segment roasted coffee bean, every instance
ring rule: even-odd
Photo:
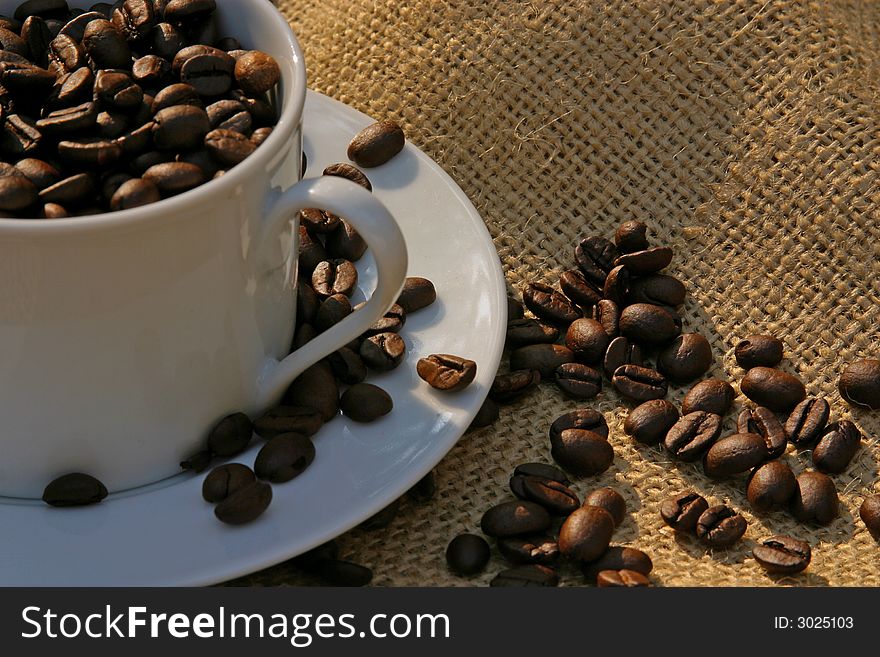
[[[811,560],[811,549],[808,543],[791,537],[779,535],[769,538],[753,549],[753,556],[760,566],[770,574],[784,574],[789,575],[799,573],[807,568]]]
[[[207,443],[209,450],[215,455],[224,457],[236,455],[244,450],[252,438],[253,430],[253,425],[248,416],[242,413],[236,413],[223,418],[210,432]]]
[[[598,573],[597,578],[597,587],[615,587],[619,588],[650,587],[650,580],[642,574],[635,571],[627,570],[605,570]]]
[[[97,72],[94,90],[96,98],[105,106],[124,111],[140,106],[143,101],[143,92],[139,85],[132,80],[128,73],[120,71],[102,71]]]
[[[599,474],[607,470],[613,462],[614,456],[613,448],[606,438],[590,430],[576,429],[564,429],[556,439],[551,434],[551,455],[556,462],[567,471],[578,477],[585,477]]]
[[[808,446],[813,444],[820,438],[827,424],[830,414],[830,405],[825,398],[807,398],[798,404],[794,409],[785,424],[784,429],[787,439],[797,446]]]
[[[527,345],[553,343],[559,338],[560,332],[556,327],[538,320],[523,318],[508,321],[505,345],[509,348],[514,349]]]
[[[240,163],[256,151],[257,146],[244,134],[230,130],[218,129],[210,132],[205,136],[204,143],[206,148],[221,165],[231,168]]]
[[[498,573],[490,582],[490,587],[556,587],[559,582],[559,577],[553,569],[540,565],[522,565]]]
[[[320,413],[315,409],[309,406],[278,406],[269,410],[254,423],[253,429],[257,435],[264,439],[268,440],[285,433],[295,433],[307,436],[311,436],[318,432],[325,422]]]
[[[433,471],[430,471],[411,488],[407,492],[407,497],[415,503],[424,503],[428,502],[434,498],[436,493],[437,488]]]
[[[311,280],[313,288],[317,294],[323,297],[327,297],[337,294],[342,294],[350,297],[356,288],[358,280],[358,272],[352,262],[341,260],[330,260],[319,263],[312,274]]]
[[[317,311],[320,305],[320,301],[317,295],[308,283],[301,279],[299,279],[297,289],[297,308],[296,313],[297,323],[301,324],[305,323],[310,324],[314,322]]]
[[[620,331],[622,335],[637,343],[652,346],[662,346],[668,343],[679,335],[682,330],[676,324],[672,315],[661,307],[650,304],[639,303],[628,306],[620,313]]]
[[[138,128],[121,136],[117,140],[122,149],[123,155],[128,157],[135,156],[146,151],[151,146],[153,123],[152,121]]]
[[[124,172],[118,173],[109,173],[101,180],[101,193],[104,201],[109,202],[121,186],[126,182],[133,180],[132,176]]]
[[[94,20],[108,19],[112,12],[104,13],[96,10],[94,6],[91,10],[80,14],[76,16],[71,16],[69,21],[62,26],[58,33],[69,36],[76,41],[82,41],[87,25]],[[47,26],[52,24],[47,22]]]
[[[553,516],[567,516],[576,509],[580,507],[580,501],[576,493],[564,485],[554,480],[541,477],[516,475],[510,479],[510,489],[518,498],[539,504],[547,510]]]
[[[8,116],[0,134],[0,151],[16,157],[25,156],[34,153],[40,148],[42,141],[42,134],[30,121],[16,114]]]
[[[685,462],[692,462],[698,460],[714,443],[720,434],[721,428],[721,419],[718,415],[702,411],[697,411],[683,416],[669,431],[664,439],[664,447],[678,459]]]
[[[696,528],[696,535],[704,543],[712,548],[725,548],[731,546],[743,536],[747,528],[747,522],[742,516],[726,505],[716,505],[709,508],[699,517]]]
[[[756,367],[774,367],[782,361],[784,345],[779,339],[769,335],[755,335],[746,338],[735,346],[735,357],[739,365],[746,370]]]
[[[460,534],[451,541],[446,550],[446,560],[449,568],[456,574],[462,576],[469,576],[477,574],[484,570],[490,559],[490,548],[487,542],[482,537],[472,534]]]
[[[176,27],[168,23],[159,23],[151,32],[149,36],[150,43],[153,53],[169,61],[173,59],[179,51],[183,49],[186,45],[186,40],[182,32]]]
[[[640,251],[632,252],[621,255],[614,262],[614,266],[625,266],[633,275],[643,275],[652,274],[663,269],[669,265],[673,257],[672,249],[665,247],[654,247]]]
[[[596,583],[600,574],[605,571],[619,571],[624,570],[647,577],[653,569],[652,559],[644,552],[634,548],[618,546],[611,546],[598,560],[582,564],[582,571],[587,583]]]
[[[203,102],[194,88],[191,85],[180,83],[167,86],[157,92],[153,100],[151,107],[153,114],[157,114],[163,110],[179,106],[191,106],[200,108],[204,108]],[[210,128],[210,119],[208,123]]]
[[[562,273],[560,277],[560,287],[563,293],[575,304],[585,307],[591,307],[598,303],[602,298],[602,290],[592,283],[579,271],[574,270],[570,270]]]
[[[362,587],[367,585],[372,581],[373,575],[372,571],[368,568],[362,565],[346,561],[338,560],[324,560],[317,566],[316,574],[331,586],[346,587]]]
[[[653,274],[646,276],[632,279],[630,283],[628,298],[629,303],[646,303],[661,306],[677,307],[683,304],[686,296],[686,289],[683,283],[674,277],[661,274]]]
[[[102,138],[111,140],[121,137],[128,130],[129,124],[128,117],[118,112],[108,112],[104,111],[96,114],[94,123],[98,134]]]
[[[684,333],[675,338],[670,344],[662,349],[657,360],[657,368],[667,379],[680,384],[687,383],[696,379],[708,371],[712,364],[713,358],[710,344],[706,338],[697,333]]]
[[[46,188],[39,193],[40,200],[45,203],[57,203],[66,207],[73,205],[77,205],[93,196],[95,190],[94,181],[89,174],[82,173],[64,179]]]
[[[433,304],[437,297],[433,283],[428,279],[420,277],[408,277],[405,282],[402,290],[397,300],[397,304],[402,307],[407,314],[412,313],[429,306]]]
[[[275,59],[265,53],[257,51],[250,51],[238,58],[234,67],[234,75],[239,87],[247,93],[256,96],[266,93],[276,86],[281,80],[281,71]],[[389,154],[386,159],[390,159],[397,152]],[[363,157],[364,153],[360,151],[357,156]],[[377,154],[372,151],[373,156]],[[376,145],[371,146],[375,149]],[[402,130],[400,135],[402,139]]]
[[[182,461],[180,464],[181,469],[188,471],[192,471],[199,474],[209,467],[213,459],[213,456],[209,450],[201,450]]]
[[[35,184],[23,175],[2,175],[0,178],[0,210],[10,212],[15,212],[20,211],[36,203],[38,198],[39,191]]]
[[[539,463],[524,463],[517,466],[514,471],[513,476],[516,477],[521,476],[525,477],[530,476],[551,480],[559,483],[567,487],[571,485],[571,482],[563,471],[549,464]]]
[[[740,386],[742,392],[753,401],[776,412],[789,412],[806,397],[806,391],[804,385],[797,377],[782,371],[760,366],[749,370],[743,379]]]
[[[317,310],[315,321],[315,327],[319,332],[323,332],[341,321],[353,312],[350,300],[345,295],[339,294],[334,294],[323,301]],[[371,367],[371,363],[361,352],[361,356],[366,364]],[[371,357],[376,357],[376,354],[371,350]]]
[[[221,100],[209,105],[206,109],[212,130],[218,129],[227,130],[247,135],[251,132],[253,121],[251,116],[242,103],[234,100]],[[255,147],[259,145],[251,136],[251,141]]]
[[[404,340],[397,334],[388,332],[371,336],[362,342],[360,348],[360,355],[367,367],[378,372],[389,371],[397,367],[403,361],[406,351]]]
[[[635,365],[623,365],[616,370],[612,377],[612,384],[617,392],[628,399],[640,402],[666,397],[668,387],[665,379],[658,371]]]
[[[624,423],[624,430],[626,434],[631,436],[638,442],[648,445],[654,445],[660,443],[666,436],[669,431],[679,420],[679,413],[675,406],[669,401],[658,399],[645,402],[630,411]]]
[[[865,499],[860,507],[859,514],[862,521],[875,541],[880,542],[880,495],[871,495],[865,498]]]
[[[367,369],[365,365],[357,352],[352,349],[344,346],[326,358],[333,371],[334,376],[343,383],[350,385],[361,383],[366,379],[367,373]]]
[[[772,411],[760,406],[754,409],[744,409],[737,418],[737,429],[739,433],[754,433],[763,437],[768,452],[768,459],[776,458],[782,455],[785,451],[787,443],[785,432],[780,422]]]
[[[722,417],[728,413],[736,394],[730,383],[716,379],[708,379],[694,385],[685,396],[682,402],[682,413],[686,415],[696,411],[704,411],[713,413]]]
[[[272,499],[272,490],[269,484],[256,481],[239,489],[227,497],[215,507],[215,516],[222,522],[233,525],[239,525],[246,524],[255,520],[266,511]]]
[[[372,384],[364,383],[359,383],[349,387],[341,397],[340,404],[343,414],[357,422],[366,423],[372,422],[391,412],[393,405],[392,399],[386,391]]]
[[[587,280],[600,287],[604,287],[605,281],[614,264],[617,251],[613,243],[603,237],[593,236],[581,240],[575,250],[575,258],[577,263]]]
[[[519,348],[512,352],[510,356],[510,367],[514,370],[536,370],[540,372],[543,379],[552,379],[557,368],[562,364],[575,362],[575,354],[565,346],[553,344],[535,344]]]
[[[820,439],[813,449],[812,457],[814,464],[819,471],[825,473],[841,473],[845,470],[859,449],[861,441],[861,434],[856,426],[851,421],[842,420],[825,427]]]
[[[165,59],[156,55],[147,55],[136,60],[132,66],[132,77],[138,84],[146,86],[159,86],[170,77],[171,69],[171,64]]]
[[[797,487],[793,496],[791,505],[792,515],[801,522],[810,522],[822,525],[827,525],[837,517],[839,512],[839,501],[836,488],[832,480],[824,473],[807,471],[797,477]]]
[[[66,0],[28,0],[18,5],[14,15],[15,19],[20,22],[25,21],[28,16],[36,15],[46,19],[54,18],[59,19],[64,18],[69,11],[69,7]]]
[[[56,167],[40,159],[26,158],[16,163],[15,168],[34,184],[39,189],[44,189],[56,183],[60,178],[60,173]]]
[[[610,271],[605,281],[603,289],[603,296],[621,306],[625,305],[629,293],[630,281],[630,274],[626,267],[622,266],[617,266]]]
[[[639,345],[631,342],[625,337],[620,336],[611,340],[605,353],[603,361],[603,370],[606,377],[611,380],[616,370],[624,365],[630,365],[643,366],[644,364],[642,349]]]
[[[165,2],[164,15],[165,19],[178,24],[192,25],[206,20],[216,9],[216,4],[215,0],[168,0]]]
[[[369,191],[372,191],[372,184],[363,172],[353,165],[346,163],[337,163],[324,168],[323,175],[339,177],[347,179],[363,187]]]
[[[864,359],[849,364],[840,375],[838,386],[842,398],[850,404],[863,408],[874,410],[880,410],[880,360],[872,359]]]
[[[500,374],[496,376],[490,389],[489,396],[493,401],[501,403],[508,403],[514,401],[528,392],[539,384],[541,380],[540,372],[533,370],[522,370],[504,374]]]
[[[642,221],[632,220],[622,223],[615,232],[615,244],[619,253],[624,254],[640,251],[647,249],[649,245],[646,235],[647,227]]]
[[[177,105],[160,110],[155,116],[152,132],[153,142],[159,150],[182,151],[195,150],[203,145],[210,129],[209,119],[204,109],[190,105]]]
[[[198,186],[205,182],[204,172],[198,166],[182,162],[167,162],[152,166],[144,172],[143,179],[154,184],[164,196],[170,196],[182,193]]]
[[[609,338],[601,324],[594,319],[583,318],[574,320],[570,325],[566,333],[565,346],[573,352],[578,361],[590,364],[598,363],[603,359],[608,348]]]
[[[577,309],[564,295],[547,285],[540,283],[530,283],[523,292],[523,299],[526,307],[538,317],[554,324],[566,326],[582,316]]]
[[[435,354],[419,360],[417,364],[417,374],[434,389],[446,391],[458,391],[467,387],[475,378],[477,371],[477,365],[474,361],[453,355],[445,354]]]
[[[83,167],[95,167],[102,168],[110,166],[117,162],[122,156],[122,146],[116,142],[100,139],[89,139],[82,141],[60,141],[57,147],[58,153],[61,158],[75,165]]]
[[[703,463],[705,473],[711,478],[723,478],[746,472],[766,460],[768,454],[767,447],[762,436],[750,433],[737,433],[721,439],[714,443],[705,454]]]
[[[661,516],[665,523],[677,531],[689,533],[695,530],[699,519],[709,507],[708,502],[698,493],[691,491],[685,491],[667,499],[661,504],[660,511]]]
[[[399,513],[400,499],[394,501],[386,507],[364,521],[358,526],[360,530],[369,531],[375,531],[389,527]]]
[[[486,398],[474,417],[469,426],[469,430],[473,430],[489,426],[495,423],[500,416],[500,411],[497,403],[490,398]]]
[[[395,303],[388,311],[365,331],[364,335],[367,336],[388,332],[399,333],[403,328],[406,322],[407,313],[401,306]],[[360,304],[354,308],[356,312],[362,306]]]
[[[48,204],[43,205],[40,216],[44,218],[50,219],[65,218],[70,216],[67,210],[61,206],[57,204],[48,203]]]
[[[135,175],[142,176],[151,168],[159,164],[165,164],[174,162],[174,157],[172,153],[155,151],[150,151],[134,158],[130,163],[129,167],[131,172]]]
[[[156,17],[153,0],[125,0],[122,5],[115,8],[112,14],[112,22],[115,28],[128,40],[134,42],[145,38],[156,24]]]
[[[626,503],[623,497],[614,489],[607,487],[592,490],[584,500],[584,506],[596,506],[605,509],[612,517],[616,528],[625,520],[626,512]]]
[[[97,68],[102,69],[125,69],[131,66],[132,57],[130,48],[122,34],[117,30],[109,20],[93,20],[86,26],[82,41],[82,46]]]
[[[316,208],[308,208],[300,211],[300,221],[312,234],[323,234],[332,232],[337,228],[341,220],[339,216],[324,210]]]
[[[350,143],[347,150],[348,158],[361,167],[370,168],[382,165],[401,152],[405,144],[404,132],[399,125],[392,121],[382,121],[370,125],[355,136]]]
[[[367,247],[366,243],[360,235],[349,222],[341,219],[337,228],[326,236],[325,244],[328,251],[332,257],[345,259],[355,262],[359,260],[366,251]],[[398,303],[405,308],[407,312],[412,312],[409,308],[398,300]]]
[[[288,406],[309,406],[318,410],[324,421],[328,422],[339,413],[339,389],[331,368],[326,362],[319,362],[305,370],[291,385],[285,393],[282,403]]]
[[[586,400],[594,398],[598,395],[602,387],[602,373],[586,365],[579,363],[566,363],[561,365],[555,370],[554,377],[557,385],[562,392],[571,399]]]
[[[202,487],[202,495],[206,502],[217,503],[221,502],[239,490],[256,481],[256,476],[250,468],[242,464],[234,463],[215,467],[204,480]]]
[[[481,520],[481,529],[486,535],[494,537],[503,537],[543,532],[551,525],[551,518],[547,511],[541,506],[533,502],[517,500],[503,503],[493,507],[484,513]]]
[[[315,457],[315,448],[310,438],[297,433],[289,433],[276,436],[268,441],[257,454],[254,466],[254,470],[258,478],[275,483],[283,483],[291,480],[304,472],[311,464]]]
[[[44,490],[42,498],[45,503],[57,507],[70,507],[91,505],[101,502],[108,494],[106,487],[97,479],[87,474],[79,473],[72,473],[60,477],[52,481]]]
[[[229,93],[229,97],[243,104],[251,115],[256,128],[271,126],[276,124],[278,117],[275,109],[269,103],[262,99],[249,97],[240,90],[234,89]]]
[[[497,547],[502,556],[510,563],[515,565],[528,564],[553,565],[558,559],[559,555],[558,543],[555,538],[545,535],[536,535],[534,536],[510,537],[502,538],[497,541]]]
[[[780,460],[772,460],[755,469],[750,477],[747,490],[747,496],[750,503],[755,512],[764,513],[780,508],[785,507],[789,504],[797,489],[797,481],[790,467],[784,462]]]
[[[30,16],[24,22],[22,27],[21,36],[27,45],[30,53],[36,64],[43,68],[48,68],[48,63],[47,52],[51,41],[54,38],[45,21],[39,16]]]
[[[603,415],[597,411],[587,408],[583,408],[568,412],[556,418],[549,429],[549,434],[551,441],[558,440],[561,436],[562,431],[569,429],[579,429],[591,431],[606,439],[608,438],[609,432],[607,423]]]
[[[602,326],[609,338],[616,338],[620,332],[619,328],[620,312],[618,305],[612,301],[604,299],[597,303],[592,312],[592,318],[599,322]]]
[[[570,559],[585,562],[596,560],[608,549],[614,529],[614,522],[611,515],[603,508],[591,506],[583,506],[572,513],[564,522],[559,532],[558,545],[561,554]]]
[[[0,27],[0,49],[14,53],[21,56],[26,57],[30,54],[28,45],[25,40],[21,38],[18,34],[7,29]]]
[[[157,202],[161,199],[161,194],[158,187],[149,180],[141,179],[131,179],[121,185],[111,198],[110,205],[110,209],[114,211],[129,209]]]
[[[321,242],[311,236],[305,227],[301,225],[298,230],[299,238],[299,269],[302,274],[308,276],[309,281],[312,273],[319,263],[328,259],[329,256]]]

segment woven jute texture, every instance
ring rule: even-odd
[[[605,475],[577,482],[580,493],[608,484],[623,492],[632,513],[615,534],[614,543],[635,546],[651,554],[657,585],[880,585],[880,550],[857,517],[864,494],[878,490],[880,415],[849,409],[835,389],[844,362],[880,353],[880,3],[721,0],[585,1],[292,0],[280,3],[305,48],[310,86],[376,117],[399,120],[411,141],[439,162],[468,194],[491,230],[513,295],[532,278],[555,283],[560,272],[573,266],[573,247],[579,236],[610,235],[621,221],[638,218],[649,224],[652,243],[673,245],[677,255],[669,271],[687,281],[689,296],[683,312],[687,329],[707,336],[717,357],[712,373],[737,385],[743,374],[731,355],[737,340],[751,333],[771,332],[785,341],[785,368],[803,378],[810,394],[827,396],[836,418],[852,418],[867,436],[856,459],[835,481],[841,493],[842,516],[826,528],[800,526],[784,512],[758,518],[750,512],[743,478],[718,484],[703,476],[701,466],[675,464],[660,449],[637,446],[621,432],[626,409],[607,389],[591,406],[606,412],[616,459]],[[391,527],[372,533],[356,530],[341,539],[344,556],[374,568],[376,585],[482,585],[505,565],[496,552],[485,574],[469,580],[450,575],[444,561],[445,546],[456,533],[479,532],[479,517],[490,506],[509,497],[507,482],[513,466],[526,460],[550,461],[547,428],[556,416],[577,406],[549,385],[504,411],[495,427],[467,434],[437,469],[438,496],[423,506],[406,500]],[[728,551],[709,552],[691,538],[676,537],[659,517],[660,500],[687,487],[741,510],[750,523],[745,539]],[[768,578],[750,557],[755,542],[777,532],[809,540],[814,562],[804,575],[778,580]],[[312,583],[288,564],[242,580],[240,584]],[[791,451],[785,457],[798,472],[811,465],[810,454]],[[669,398],[678,403],[686,389],[673,388]],[[568,584],[581,581],[574,571],[563,571]],[[725,424],[731,431],[742,396]]]

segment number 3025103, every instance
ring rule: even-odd
[[[836,616],[809,616],[790,619],[786,617],[777,617],[773,620],[775,629],[785,629],[789,628],[806,629],[851,629],[855,626],[853,617]]]

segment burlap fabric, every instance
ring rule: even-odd
[[[616,533],[614,542],[639,547],[652,555],[657,585],[880,585],[880,551],[856,516],[865,493],[877,490],[880,414],[855,411],[842,402],[834,385],[843,362],[880,353],[880,183],[880,3],[723,0],[583,1],[292,0],[280,2],[305,48],[311,87],[372,115],[400,120],[411,140],[441,164],[473,200],[494,237],[512,291],[535,277],[554,283],[559,272],[573,265],[573,243],[584,234],[610,235],[620,221],[635,218],[648,222],[654,241],[677,249],[672,271],[687,281],[686,326],[709,337],[717,356],[713,373],[737,384],[743,373],[731,356],[736,341],[749,333],[772,332],[786,343],[785,368],[802,376],[810,393],[828,396],[835,417],[853,419],[868,438],[849,470],[834,478],[841,492],[842,516],[826,528],[804,528],[782,513],[757,518],[750,513],[742,481],[714,483],[697,466],[674,464],[661,450],[634,446],[620,429],[626,411],[608,391],[593,406],[606,412],[617,459],[605,475],[577,483],[581,493],[599,485],[615,485],[625,496],[633,514]],[[483,510],[507,497],[507,475],[518,462],[549,459],[547,425],[559,414],[576,406],[549,386],[505,410],[495,427],[466,435],[436,470],[439,491],[435,501],[420,507],[407,501],[391,527],[374,533],[355,531],[341,539],[345,556],[374,568],[376,585],[484,585],[504,564],[496,553],[486,574],[470,581],[452,576],[445,567],[444,547],[457,532],[477,531]],[[746,539],[729,551],[708,552],[691,539],[675,537],[658,516],[660,500],[687,487],[742,510],[750,523]],[[773,582],[750,557],[754,542],[776,532],[808,539],[815,555],[807,574]],[[238,582],[246,584],[309,583],[294,568],[286,564]],[[798,472],[810,463],[808,454],[789,453],[786,457]],[[676,388],[670,398],[679,402],[685,389]]]

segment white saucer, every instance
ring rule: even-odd
[[[424,276],[435,282],[439,297],[435,305],[410,316],[403,333],[408,349],[406,361],[393,372],[369,379],[389,391],[395,402],[394,412],[372,425],[358,425],[340,417],[315,436],[317,456],[312,466],[298,479],[273,487],[274,501],[258,521],[243,527],[227,527],[215,519],[212,506],[201,499],[202,476],[181,475],[159,484],[111,496],[98,506],[78,509],[52,509],[40,503],[0,499],[0,586],[148,586],[213,584],[268,567],[314,547],[355,526],[404,493],[438,463],[462,435],[487,394],[500,359],[504,339],[506,300],[504,279],[493,243],[478,213],[452,179],[425,154],[408,144],[406,150],[385,166],[367,171],[376,195],[398,220],[410,250],[409,274]],[[305,107],[305,148],[309,161],[307,177],[316,176],[332,162],[344,161],[348,140],[373,119],[331,99],[310,91]],[[432,390],[416,376],[415,361],[430,353],[454,353],[478,362],[477,380],[462,393],[444,394]],[[358,264],[362,289],[371,290],[376,271],[369,254]],[[252,450],[235,460],[251,465],[262,441],[256,441]]]

